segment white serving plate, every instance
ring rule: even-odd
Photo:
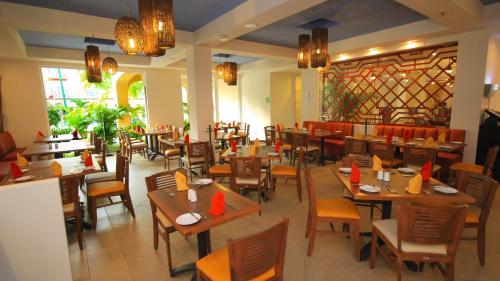
[[[352,172],[350,171],[353,170],[349,167],[343,167],[339,168],[339,170],[340,172],[348,174]]]
[[[410,146],[414,146],[417,144],[413,142],[408,142],[404,144]]]
[[[414,138],[414,140],[421,141],[426,140],[423,138]]]
[[[36,178],[36,176],[32,175],[25,175],[27,176],[22,176],[18,178],[12,180],[15,182],[22,182],[32,180]]]
[[[191,225],[196,223],[201,220],[201,214],[193,212],[189,212],[191,213],[185,213],[181,215],[176,218],[176,223],[180,225]]]
[[[457,141],[453,141],[450,143],[455,144],[463,144],[463,142]]]
[[[454,194],[458,193],[458,190],[451,187],[443,186],[434,186],[433,189],[438,192],[440,193],[447,194]]]
[[[234,156],[238,154],[235,152],[228,152],[229,153],[226,155],[230,156]]]
[[[398,168],[398,171],[405,174],[411,174],[416,173],[416,170],[415,170],[411,168],[401,167],[402,168]]]
[[[279,156],[279,153],[275,152],[268,152],[268,156]]]
[[[361,188],[359,189],[365,192],[372,193],[377,193],[381,191],[381,188],[377,186],[369,185],[362,185],[358,188]]]
[[[197,184],[203,185],[207,185],[212,183],[213,181],[214,180],[207,178],[203,178],[205,179],[201,179],[197,180]]]

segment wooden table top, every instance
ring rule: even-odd
[[[256,149],[256,153],[253,157],[259,157],[265,160],[277,160],[281,159],[281,153],[279,153],[276,157],[275,155],[271,156],[270,157],[269,153],[274,153],[274,146],[265,146],[261,145]],[[230,149],[227,149],[221,156],[222,158],[227,159],[228,159],[233,156],[246,156],[246,157],[250,156],[249,153],[249,146],[240,146],[242,147],[238,147],[236,155],[232,155]]]
[[[157,130],[151,129],[152,130],[147,130],[143,132],[137,134],[148,135],[163,135],[171,133],[173,133],[173,131],[172,130],[162,129]]]
[[[333,131],[321,129],[314,129],[313,134],[309,136],[324,138],[342,137],[343,135],[343,131]]]
[[[24,172],[23,175],[33,175],[37,177],[37,178],[33,180],[39,180],[51,178],[55,178],[50,167],[50,165],[53,161],[57,161],[61,166],[62,170],[62,176],[73,175],[78,176],[82,176],[88,174],[99,172],[101,171],[101,167],[93,157],[93,167],[86,169],[84,164],[79,157],[70,157],[68,158],[52,159],[50,160],[34,161],[30,163],[28,172]],[[8,174],[0,181],[0,185],[5,185],[14,183],[11,179],[10,170],[11,169],[7,168]],[[7,162],[9,167],[11,162]]]
[[[413,176],[406,176],[396,170],[391,170],[391,181],[389,182],[378,181],[376,178],[377,173],[370,168],[360,168],[360,184],[352,184],[350,181],[350,175],[342,173],[339,170],[340,165],[335,165],[332,169],[333,172],[347,189],[348,189],[355,199],[360,200],[400,201],[414,201],[437,202],[463,203],[468,204],[474,203],[475,199],[472,197],[459,191],[456,195],[447,195],[439,193],[433,190],[433,187],[437,185],[449,186],[433,178],[428,182],[424,182],[422,185],[422,190],[420,194],[411,194],[406,191],[410,180]],[[361,184],[367,184],[379,186],[381,188],[381,192],[377,193],[366,193],[358,189]],[[398,191],[395,193],[390,192],[386,187],[389,187]]]
[[[67,142],[73,140],[73,135],[71,134],[65,134],[61,135],[57,135],[57,137],[51,136],[53,135],[42,138],[34,140],[34,143],[46,143],[63,142]]]
[[[64,153],[82,151],[86,149],[91,150],[95,149],[95,146],[89,144],[81,140],[70,140],[72,141],[59,143],[57,150],[53,144],[51,149],[49,149],[49,145],[45,143],[36,143],[29,146],[27,148],[22,154],[29,157],[29,156],[42,155],[58,153]]]
[[[182,146],[186,143],[184,143],[184,139],[182,136],[181,138],[177,138],[176,140],[171,139],[173,138],[165,139],[159,139],[159,142],[164,143],[168,145],[176,147],[181,146]],[[194,139],[190,139],[190,142],[198,142],[198,141]]]
[[[408,142],[405,143],[401,136],[396,142],[395,139],[392,143],[396,146],[401,147],[427,147],[434,148],[440,151],[444,151],[451,152],[459,150],[464,148],[467,144],[461,142],[439,143],[436,141],[430,146],[423,146],[425,139],[421,138],[416,138],[412,139]],[[363,136],[350,137],[353,139],[368,142],[386,142],[386,137],[377,136],[361,135]]]
[[[233,220],[250,214],[259,212],[261,208],[259,204],[244,197],[232,191],[217,183],[213,184],[196,189],[198,202],[193,203],[187,200],[187,191],[179,192],[175,190],[168,191],[166,190],[158,190],[153,192],[149,192],[148,196],[158,209],[164,213],[175,228],[184,236],[193,235],[210,229]],[[211,197],[218,191],[223,192],[226,204],[224,214],[217,216],[213,216],[208,213],[211,203]],[[188,212],[198,212],[202,212],[205,216],[198,223],[188,226],[184,226],[176,224],[176,219],[178,216]],[[170,194],[174,194],[172,197]]]

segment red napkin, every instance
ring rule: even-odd
[[[232,152],[236,153],[237,151],[237,149],[236,142],[233,140],[230,141],[231,148],[231,152]]]
[[[352,163],[351,168],[350,182],[353,183],[359,183],[360,181],[360,172],[358,166],[354,163]]]
[[[44,132],[38,131],[38,134],[36,134],[40,137],[44,137],[46,136],[42,133]]]
[[[431,171],[432,163],[429,161],[428,160],[421,168],[421,172],[422,180],[425,181],[429,181],[431,175]]]
[[[12,162],[10,166],[10,170],[12,178],[13,179],[15,179],[21,177],[23,174],[21,170],[18,165],[14,162]]]
[[[279,140],[277,140],[275,144],[274,151],[277,153],[281,152],[280,151],[281,141]]]
[[[190,140],[189,135],[190,134],[186,134],[184,137],[184,142],[185,144],[189,143]]]
[[[216,127],[215,126],[213,130],[214,134],[214,139],[217,139],[218,128]]]
[[[276,128],[279,133],[281,129],[280,124],[277,124],[276,127]]]
[[[209,214],[216,216],[224,214],[224,196],[222,192],[218,191],[211,197],[211,207],[209,211],[208,210]]]
[[[72,132],[73,138],[75,140],[79,139],[78,138],[78,132],[76,129]]]
[[[298,129],[298,124],[297,121],[294,125],[295,129]]]
[[[410,131],[408,130],[404,130],[404,136],[403,134],[404,142],[408,142],[410,139]]]
[[[85,165],[86,167],[90,167],[93,166],[93,161],[91,156],[89,155],[85,160]]]
[[[390,133],[386,135],[386,143],[388,144],[392,144],[393,135],[394,134]]]

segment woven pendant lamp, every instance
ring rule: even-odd
[[[310,35],[308,34],[300,34],[298,40],[298,47],[297,54],[298,68],[308,68],[309,66],[311,53],[310,48]]]
[[[173,7],[172,0],[155,0],[158,19],[158,44],[159,48],[165,49],[174,48],[175,46],[175,29],[174,22]]]
[[[219,78],[224,78],[224,65],[222,64],[217,64],[215,70],[216,73]]]
[[[325,67],[327,62],[328,46],[328,29],[323,27],[319,27],[312,30],[311,51],[311,68]]]
[[[105,58],[102,63],[102,71],[103,71],[110,75],[114,75],[117,72],[118,68],[118,64],[116,60],[112,57],[109,57],[109,56]]]
[[[165,55],[165,50],[158,47],[158,10],[156,6],[157,0],[139,0],[139,14],[140,22],[144,30],[145,37],[144,38],[144,47],[143,51],[145,55],[154,57],[161,56]]]
[[[100,56],[99,50],[98,46],[88,45],[86,49],[85,55],[85,59],[86,73],[88,82],[93,83],[101,83],[102,81],[101,71]]]
[[[225,62],[224,65],[224,82],[225,82],[230,86],[238,85],[237,84],[237,64],[233,62]]]
[[[135,55],[142,51],[144,47],[144,39],[145,37],[143,28],[137,20],[130,16],[126,16],[119,19],[115,27],[114,33],[116,41],[121,50],[125,53],[129,55]]]

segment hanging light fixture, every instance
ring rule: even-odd
[[[298,38],[298,49],[297,56],[298,64],[298,68],[308,68],[309,66],[310,59],[311,55],[310,42],[310,35],[308,34],[300,34]]]
[[[139,14],[140,22],[144,30],[145,37],[144,38],[144,48],[143,50],[145,55],[154,57],[161,56],[165,55],[165,49],[159,48],[158,43],[159,32],[158,31],[159,26],[157,5],[158,1],[152,0],[139,0]]]
[[[234,62],[225,62],[224,65],[224,82],[225,82],[230,86],[238,85],[237,84],[237,64]]]
[[[224,78],[224,65],[220,63],[221,64],[217,64],[215,70],[216,73],[219,78]]]
[[[105,58],[102,63],[102,71],[103,71],[110,75],[114,75],[117,72],[118,68],[118,64],[116,60],[112,57],[109,57],[109,56]]]
[[[173,11],[173,7],[172,0],[156,0],[156,6],[158,21],[158,47],[164,49],[175,48],[175,31]]]
[[[321,73],[321,72],[325,72],[330,68],[332,63],[331,58],[329,54],[327,54],[327,61],[325,67],[321,67],[317,68],[317,71]]]
[[[88,45],[86,49],[85,55],[85,59],[86,73],[88,82],[93,83],[102,83],[101,69],[99,49],[97,46],[92,45]]]
[[[135,55],[142,51],[144,47],[144,40],[145,36],[143,27],[139,23],[137,20],[130,16],[126,16],[119,19],[115,27],[114,34],[118,45],[122,51],[129,55]]]
[[[311,60],[311,68],[325,67],[327,62],[328,46],[328,29],[323,27],[319,27],[312,30],[312,36],[311,45],[312,49]]]

